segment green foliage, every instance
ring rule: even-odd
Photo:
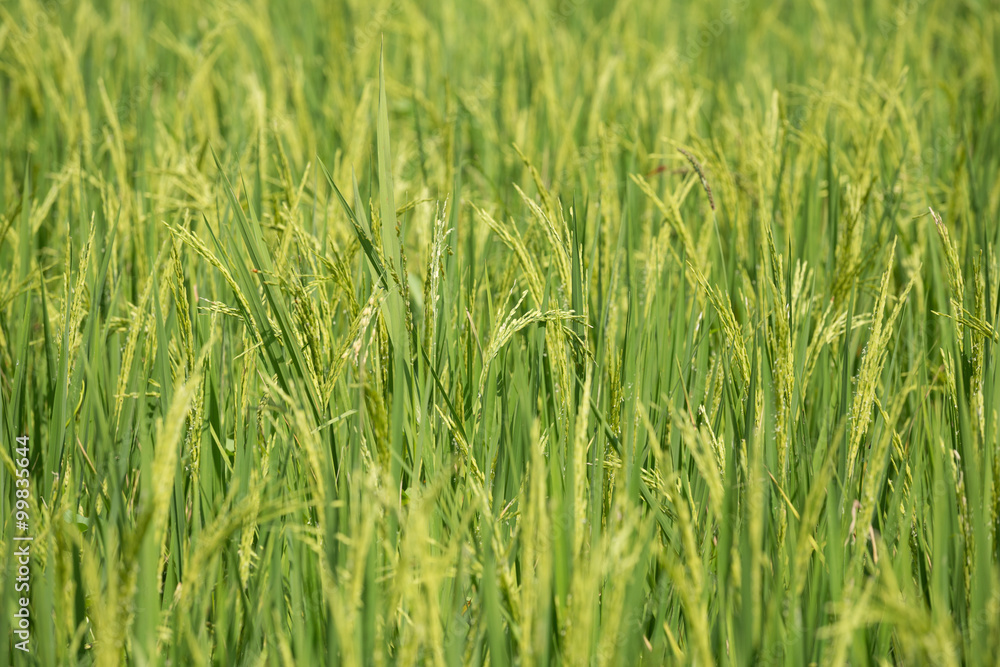
[[[158,3],[23,0],[0,7],[0,556],[0,636],[9,637],[14,608],[15,437],[30,437],[32,653],[0,651],[2,664],[728,664],[994,664],[1000,649],[1000,262],[1000,94],[997,3],[876,2],[446,2]]]

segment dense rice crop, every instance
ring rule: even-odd
[[[994,664],[1000,654],[1000,321],[1000,6],[989,0],[607,2],[497,0],[360,2],[13,0],[0,5],[0,638],[10,640],[0,662],[43,665],[520,664]]]

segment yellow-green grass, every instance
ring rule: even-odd
[[[495,1],[283,3],[20,0],[0,6],[0,576],[2,664],[491,664],[994,664],[1000,649],[1000,401],[996,355],[1000,293],[1000,9],[995,2],[918,0],[858,2],[722,0],[688,3]],[[14,648],[16,439],[30,442],[31,653]]]

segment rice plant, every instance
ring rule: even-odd
[[[702,2],[464,0],[365,2],[17,0],[0,8],[0,635],[9,641],[0,664],[79,665],[660,665],[994,665],[1000,650],[1000,261],[1000,7],[995,2],[706,0]]]

